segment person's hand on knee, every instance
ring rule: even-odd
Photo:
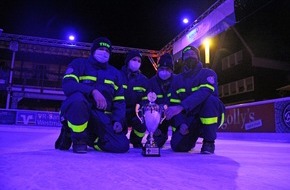
[[[123,129],[122,124],[119,122],[115,122],[113,126],[113,128],[115,132],[116,133],[120,133]]]

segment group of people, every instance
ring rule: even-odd
[[[218,128],[223,124],[225,107],[218,97],[217,75],[214,71],[203,67],[200,58],[199,50],[192,46],[185,47],[182,52],[183,70],[180,74],[174,74],[174,64],[172,56],[166,52],[159,59],[156,75],[149,79],[139,71],[143,60],[140,51],[129,51],[126,56],[124,66],[119,70],[109,64],[109,59],[112,52],[112,45],[109,39],[105,37],[98,37],[93,43],[90,56],[86,58],[77,58],[69,64],[62,81],[62,88],[67,98],[63,103],[60,110],[62,126],[60,134],[55,143],[55,149],[68,150],[72,145],[73,153],[86,153],[88,146],[100,151],[120,153],[128,152],[131,143],[134,148],[143,148],[142,141],[146,133],[146,126],[137,117],[135,108],[137,104],[147,104],[147,93],[154,92],[157,97],[155,103],[159,105],[167,105],[167,109],[163,112],[166,118],[158,127],[153,135],[154,141],[158,147],[162,148],[168,139],[168,129],[172,126],[172,136],[170,142],[172,150],[176,152],[188,152],[194,147],[198,137],[203,138],[203,144],[200,152],[204,154],[213,154],[215,150],[215,141]],[[128,139],[127,134],[131,127],[131,131]]]

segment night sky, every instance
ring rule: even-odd
[[[26,35],[59,39],[67,39],[67,35],[69,31],[74,32],[77,36],[76,40],[82,42],[90,42],[98,36],[106,36],[112,41],[113,45],[138,48],[146,49],[159,50],[172,40],[176,36],[187,26],[182,23],[183,16],[187,16],[192,21],[197,18],[212,5],[218,0],[215,0],[146,0],[124,0],[120,1],[110,0],[101,1],[91,0],[40,0],[42,1],[34,0],[5,0],[0,2],[0,27],[7,33]]]
[[[96,37],[105,36],[111,40],[113,45],[154,50],[160,50],[180,33],[189,25],[182,24],[182,18],[187,16],[192,22],[200,16],[214,4],[218,0],[138,0],[140,1],[128,0],[119,1],[111,0],[102,1],[90,0],[69,0],[65,1],[57,0],[28,0],[24,1],[20,0],[5,0],[0,2],[0,27],[7,33],[25,35],[48,38],[66,40],[70,31],[76,34],[76,41],[83,42],[92,42]],[[284,61],[290,61],[290,40],[289,35],[290,11],[290,3],[286,0],[281,0],[277,1],[273,0],[235,0],[235,11],[237,20],[235,27],[239,32],[247,43],[252,48],[256,55]],[[150,77],[154,74],[154,70],[148,59],[143,59],[146,64],[142,64],[142,70]],[[112,55],[111,62],[119,69],[123,64],[124,55]]]

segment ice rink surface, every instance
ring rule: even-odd
[[[0,190],[6,190],[47,189],[52,190],[79,189],[96,189],[105,190],[109,189],[126,190],[144,189],[151,190],[189,190],[196,189],[233,190],[237,189],[246,190],[252,189],[259,190],[290,190],[290,134],[261,134],[219,133],[216,142],[216,150],[214,155],[203,155],[199,154],[202,139],[198,140],[196,147],[189,153],[176,153],[171,150],[169,141],[161,151],[161,157],[142,157],[140,149],[132,149],[127,153],[119,154],[100,152],[90,149],[87,154],[74,154],[72,150],[66,151],[54,150],[54,143],[59,133],[60,128],[8,126],[0,125]]]

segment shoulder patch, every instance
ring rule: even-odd
[[[73,73],[74,69],[73,71],[73,68],[70,67],[69,69],[68,67],[65,73],[65,74],[69,74]]]
[[[207,80],[210,84],[214,84],[215,82],[214,76],[209,76],[208,78],[207,76]]]

